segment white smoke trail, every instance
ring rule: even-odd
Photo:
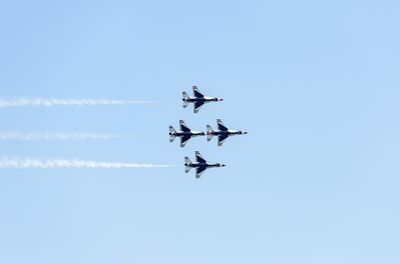
[[[57,140],[95,140],[116,139],[123,139],[134,138],[136,135],[120,135],[102,134],[80,133],[29,133],[9,132],[0,133],[0,141],[13,140],[31,141],[44,140],[54,141]]]
[[[76,169],[109,169],[144,168],[172,168],[177,166],[169,165],[157,164],[135,163],[108,162],[102,162],[79,160],[50,159],[48,160],[26,159],[19,159],[3,157],[0,160],[0,169],[55,169],[59,168]]]
[[[137,100],[124,100],[102,99],[57,99],[53,98],[47,99],[38,99],[20,98],[10,100],[0,99],[0,108],[20,107],[33,106],[48,106],[46,107],[55,106],[85,106],[108,105],[121,105],[142,104],[148,104],[153,103],[149,101]]]

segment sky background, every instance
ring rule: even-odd
[[[98,98],[148,100],[159,102],[151,105],[79,107],[33,107],[0,109],[0,131],[123,134],[136,134],[137,138],[93,141],[0,141],[0,156],[39,159],[55,158],[166,164],[177,165],[177,168],[104,170],[53,169],[0,170],[0,263],[14,264],[159,263],[272,263],[337,264],[400,263],[400,196],[399,191],[400,161],[400,74],[399,1],[287,1],[21,1],[1,0],[0,8],[0,97],[8,100],[16,97],[37,98]],[[184,149],[168,141],[168,127],[183,119],[195,130],[203,130],[208,123],[214,126],[216,118],[222,118],[228,127],[248,130],[250,135],[230,138],[221,149],[202,138],[192,139]],[[224,102],[204,106],[198,115],[181,107],[181,91],[189,91],[196,84],[205,94],[225,98]],[[184,172],[183,156],[192,156],[197,149],[210,161],[226,163],[227,167],[207,171],[199,181]]]

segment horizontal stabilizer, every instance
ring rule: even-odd
[[[173,126],[169,126],[169,129],[170,133],[173,133],[171,134],[176,133],[176,131]]]
[[[186,166],[185,169],[185,173],[189,173],[192,168],[191,166]]]
[[[214,129],[209,125],[207,125],[207,140],[210,141],[211,141],[214,135],[213,132],[214,134]]]
[[[175,135],[176,131],[173,126],[169,126],[170,142],[173,142],[174,141],[176,137]]]
[[[189,104],[188,98],[189,99],[190,99],[189,95],[185,92],[182,93],[183,99],[183,107],[186,108]]]
[[[186,156],[185,159],[185,163],[188,164],[192,164],[192,162],[189,157]]]

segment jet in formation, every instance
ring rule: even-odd
[[[214,130],[210,125],[207,125],[207,132],[200,132],[191,130],[186,124],[183,120],[180,120],[180,131],[176,131],[173,126],[169,126],[170,143],[174,141],[177,136],[181,139],[180,147],[185,147],[186,144],[191,137],[203,136],[207,135],[207,140],[210,142],[215,135],[218,139],[218,146],[222,146],[228,137],[236,135],[241,135],[248,134],[248,132],[239,130],[232,130],[227,128],[223,123],[221,119],[217,119],[218,130]]]
[[[176,137],[180,137],[181,143],[180,141],[180,146],[183,147],[185,146],[189,139],[190,139],[193,137],[199,136],[203,136],[207,133],[203,132],[200,132],[191,130],[186,124],[183,120],[180,120],[180,130],[182,131],[176,131],[174,127],[173,126],[169,126],[170,143],[174,141]]]
[[[217,122],[218,130],[214,130],[210,125],[207,125],[207,141],[211,141],[214,136],[218,136],[218,146],[222,146],[226,139],[231,136],[238,135],[248,134],[248,132],[239,130],[231,130],[226,127],[223,123],[221,119],[217,119]]]
[[[207,163],[207,162],[202,156],[199,151],[197,151],[195,152],[196,162],[192,162],[188,157],[185,157],[185,173],[189,173],[192,168],[195,168],[196,170],[196,178],[200,178],[203,172],[208,169],[211,168],[221,167],[225,167],[226,165],[219,163]]]
[[[194,113],[197,113],[200,109],[205,103],[223,101],[223,98],[209,97],[204,96],[202,92],[196,87],[198,86],[193,86],[193,97],[191,97],[185,92],[183,92],[183,100],[182,98],[183,103],[183,107],[185,108],[191,103],[195,104],[194,105]]]

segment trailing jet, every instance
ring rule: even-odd
[[[193,131],[189,128],[188,127],[183,120],[180,120],[180,130],[182,131],[176,131],[173,126],[169,126],[170,143],[174,141],[176,137],[180,137],[181,141],[180,146],[183,147],[186,145],[187,141],[193,137],[200,136],[204,136],[205,134],[205,132],[201,132]]]
[[[226,139],[231,136],[236,135],[248,134],[249,133],[245,131],[235,130],[231,130],[226,127],[223,123],[221,119],[217,119],[218,130],[214,130],[210,125],[207,125],[207,139],[208,141],[212,140],[213,136],[218,136],[218,146],[222,146]]]
[[[182,98],[183,103],[183,107],[185,108],[190,104],[188,103],[193,103],[194,105],[194,113],[197,113],[202,106],[206,103],[213,102],[223,101],[223,99],[222,98],[210,97],[205,97],[200,91],[197,87],[198,86],[193,86],[193,93],[194,97],[190,97],[186,92],[183,92],[183,100]]]
[[[196,162],[194,163],[187,157],[185,157],[185,173],[191,172],[189,171],[193,168],[197,169],[196,170],[196,178],[200,178],[200,177],[204,171],[210,168],[221,167],[225,167],[226,165],[218,163],[207,163],[205,159],[202,156],[199,151],[196,151],[195,154],[196,158]]]

